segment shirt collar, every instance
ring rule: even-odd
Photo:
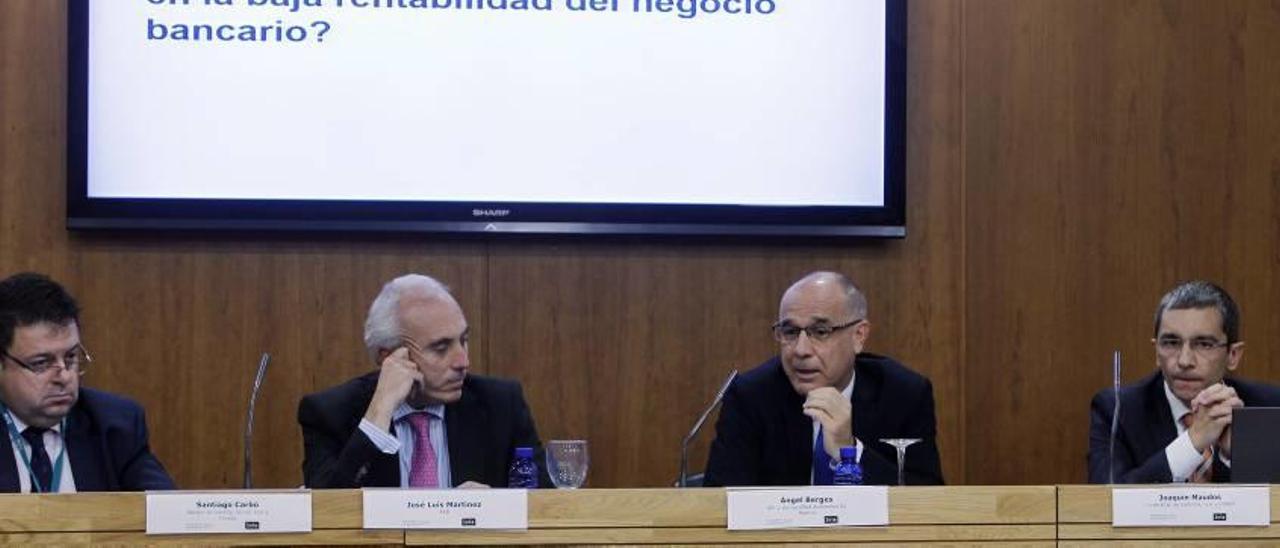
[[[1168,382],[1162,376],[1161,380],[1161,384],[1167,399],[1171,411],[1172,419],[1180,433],[1186,429],[1181,422],[1182,416],[1190,412],[1190,408],[1177,397],[1168,386]]]
[[[394,412],[392,417],[393,423],[401,420],[411,414],[422,412],[427,414],[439,420],[444,420],[445,408],[443,404],[430,404],[420,409],[415,409],[403,401]]]
[[[856,373],[852,373],[849,383],[847,386],[841,390],[841,393],[846,400],[851,400],[851,398],[856,378]]]
[[[11,418],[16,429],[21,435],[29,426],[10,410],[6,409],[5,412]],[[61,428],[63,421],[60,421],[48,430],[61,434]]]

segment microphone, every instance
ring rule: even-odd
[[[252,488],[252,469],[251,464],[253,427],[256,402],[270,359],[269,353],[264,352],[261,357],[252,389],[248,407],[244,438],[244,465],[243,488],[248,489]]]
[[[739,372],[735,368],[729,374],[716,395],[710,404],[703,412],[691,430],[684,438],[681,445],[681,456],[678,481],[677,485],[682,488],[687,487],[688,459],[688,448],[691,441],[699,432],[712,411],[720,404],[727,390]]]
[[[1109,447],[1109,478],[1111,484],[1115,484],[1115,446],[1118,430],[1119,418],[1121,410],[1120,393],[1120,386],[1121,378],[1120,374],[1121,362],[1121,355],[1119,350],[1115,350],[1113,354],[1113,398],[1115,402],[1110,432]]]

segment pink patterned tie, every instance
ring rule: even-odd
[[[430,424],[431,416],[426,413],[413,413],[406,417],[410,424],[414,437],[414,451],[412,457],[409,478],[409,487],[434,488],[439,486],[436,454],[430,439]]]

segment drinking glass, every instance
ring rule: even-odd
[[[545,449],[545,455],[547,471],[555,487],[563,489],[575,489],[581,487],[585,480],[589,466],[589,461],[587,441],[583,440],[552,440],[547,443]]]
[[[905,485],[904,473],[905,453],[908,446],[921,441],[921,439],[895,438],[881,439],[879,441],[895,447],[897,459],[898,483],[899,487]]]

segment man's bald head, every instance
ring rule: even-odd
[[[780,306],[780,311],[790,298],[794,299],[801,291],[827,288],[822,286],[829,286],[830,290],[839,292],[849,314],[855,318],[866,318],[868,310],[867,300],[863,294],[847,276],[836,272],[826,271],[816,271],[805,276],[791,285],[783,295]]]

